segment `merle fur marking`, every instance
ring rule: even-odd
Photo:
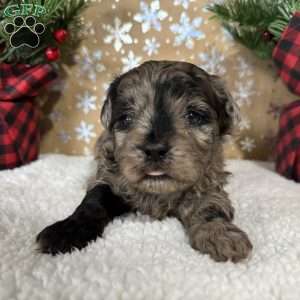
[[[190,63],[167,61],[149,61],[120,76],[111,83],[101,115],[101,119],[105,129],[97,141],[96,156],[98,167],[95,179],[90,185],[86,197],[71,216],[44,229],[37,237],[41,252],[54,254],[69,252],[76,248],[81,249],[101,235],[108,222],[125,213],[138,211],[160,220],[166,217],[175,217],[181,222],[189,238],[191,246],[204,254],[208,254],[216,261],[230,261],[237,262],[246,258],[253,247],[247,235],[233,223],[234,210],[224,188],[228,173],[224,171],[222,146],[224,134],[230,134],[236,115],[236,105],[220,80],[215,76],[211,76],[201,69]]]

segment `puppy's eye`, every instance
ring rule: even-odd
[[[187,119],[190,125],[195,126],[201,126],[205,124],[209,123],[210,119],[210,116],[208,112],[204,111],[189,110],[186,115],[186,119]]]
[[[131,124],[133,120],[133,117],[131,115],[127,114],[124,114],[120,116],[117,120],[115,124],[115,127],[120,130],[123,130],[128,129]]]

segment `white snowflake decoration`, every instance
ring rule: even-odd
[[[251,125],[249,119],[244,116],[243,116],[239,122],[238,124],[239,130],[246,130],[250,129]]]
[[[239,81],[235,82],[235,89],[232,93],[232,95],[239,107],[243,107],[245,105],[250,106],[252,102],[252,101],[251,97],[255,94],[254,89],[254,81],[252,80],[248,80],[250,81],[244,82]]]
[[[174,0],[174,5],[176,6],[180,5],[184,7],[184,9],[188,9],[190,3],[196,1],[194,0]]]
[[[143,1],[140,2],[140,12],[135,15],[134,16],[134,20],[140,23],[141,23],[142,28],[142,32],[144,33],[148,32],[151,28],[153,28],[157,31],[161,31],[161,21],[168,17],[168,13],[165,11],[160,9],[160,2],[157,0],[153,1],[149,5]]]
[[[55,110],[53,111],[49,114],[49,116],[50,120],[55,123],[61,120],[62,120],[63,116],[62,112],[58,111],[59,110]]]
[[[95,126],[94,124],[89,124],[84,121],[81,121],[80,124],[80,126],[75,128],[75,132],[77,133],[77,140],[82,140],[86,143],[90,143],[91,139],[96,136],[95,132],[93,130]]]
[[[61,142],[65,144],[67,144],[71,139],[71,137],[66,131],[62,130],[58,133],[58,137]]]
[[[246,61],[243,57],[239,57],[237,58],[238,64],[234,69],[238,71],[238,75],[239,79],[235,82],[235,89],[232,93],[232,94],[235,99],[237,104],[241,107],[245,105],[249,106],[253,103],[251,98],[257,93],[254,88],[254,84],[253,75],[254,74],[252,66],[246,62]]]
[[[103,28],[109,33],[108,35],[104,37],[104,43],[109,44],[113,43],[114,50],[115,49],[118,53],[122,48],[124,43],[125,44],[132,44],[133,42],[132,38],[129,33],[133,25],[133,24],[129,22],[125,23],[122,25],[121,21],[117,16],[114,20],[114,27],[110,25],[103,25]]]
[[[77,108],[80,109],[82,109],[85,114],[88,114],[90,111],[95,110],[96,110],[96,101],[97,97],[92,95],[87,91],[82,95],[78,95],[76,96],[78,100],[77,104]]]
[[[81,29],[79,33],[80,37],[87,37],[94,36],[95,34],[95,30],[93,22],[85,20],[83,21],[82,22],[83,26],[82,31]]]
[[[243,57],[238,57],[237,59],[238,63],[237,67],[235,69],[237,70],[239,74],[239,78],[241,79],[252,76],[254,72],[253,71],[253,66],[248,63],[247,62]]]
[[[184,12],[182,12],[179,23],[171,24],[170,29],[176,36],[174,42],[174,46],[179,46],[183,44],[189,49],[193,49],[194,45],[194,39],[199,40],[205,38],[205,34],[201,31],[197,30],[203,22],[203,19],[200,17],[195,18],[191,22],[189,16]]]
[[[123,67],[122,71],[125,72],[126,72],[131,69],[139,65],[142,59],[143,58],[139,56],[135,56],[135,54],[130,50],[127,57],[122,57],[121,60],[123,64]]]
[[[78,64],[79,72],[77,75],[79,77],[87,77],[91,80],[95,82],[97,79],[97,74],[102,72],[106,69],[104,65],[101,62],[102,58],[102,54],[101,50],[96,50],[90,53],[90,51],[84,45],[81,49],[81,54],[75,56],[75,60]]]
[[[201,68],[205,69],[208,73],[217,75],[221,76],[225,74],[226,70],[223,64],[225,60],[225,56],[219,51],[215,48],[211,48],[211,52],[199,53],[198,57],[201,62],[199,65]]]
[[[240,141],[240,143],[242,150],[248,152],[252,152],[252,150],[256,147],[255,144],[255,140],[251,138],[247,137],[245,137],[245,139]]]
[[[160,43],[157,42],[155,37],[153,37],[150,39],[146,38],[145,41],[145,47],[144,45],[143,50],[148,54],[146,55],[150,56],[154,54],[158,54],[158,50],[160,47]]]

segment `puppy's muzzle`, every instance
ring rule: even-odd
[[[170,150],[170,147],[166,144],[162,144],[158,143],[156,144],[148,144],[141,146],[138,147],[138,149],[144,153],[145,157],[148,162],[160,162],[164,160],[167,156]]]

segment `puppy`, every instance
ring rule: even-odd
[[[245,259],[253,248],[246,234],[232,223],[234,211],[224,187],[228,173],[223,170],[223,160],[222,143],[224,135],[229,134],[234,122],[235,105],[219,79],[190,63],[169,61],[148,61],[117,78],[111,83],[101,115],[104,131],[98,140],[96,149],[97,169],[96,179],[89,188],[84,199],[71,216],[44,229],[37,237],[40,251],[54,255],[60,253],[70,252],[75,248],[81,249],[90,242],[101,236],[106,225],[115,218],[124,214],[138,211],[160,220],[166,217],[175,217],[181,222],[189,238],[191,246],[204,254],[208,254],[216,261],[221,262],[229,260],[235,262]]]

